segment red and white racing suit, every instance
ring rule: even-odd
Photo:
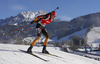
[[[39,35],[40,37],[42,33],[46,38],[49,38],[49,36],[46,29],[45,30],[45,26],[51,22],[52,20],[50,17],[50,15],[43,15],[39,16],[40,20],[38,21],[37,22],[36,29],[38,37]]]

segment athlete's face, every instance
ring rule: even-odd
[[[51,19],[54,19],[56,16],[57,15],[51,15]]]

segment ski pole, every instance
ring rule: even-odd
[[[26,31],[27,31],[34,28],[35,27],[30,27],[30,28],[23,30]]]
[[[20,29],[24,28],[30,25],[31,25],[33,24],[29,24],[27,25],[26,25],[22,27],[12,30],[12,31],[16,31]]]
[[[33,24],[29,24],[24,26],[23,26],[19,28],[12,30],[7,33],[8,34],[13,31],[16,31],[26,27],[31,25]]]

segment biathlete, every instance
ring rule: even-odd
[[[30,46],[27,50],[28,53],[32,53],[32,49],[33,47],[40,38],[42,33],[45,37],[45,39],[42,51],[42,53],[49,53],[46,49],[47,44],[48,42],[49,36],[47,30],[46,31],[45,26],[51,22],[56,16],[57,15],[55,11],[53,11],[49,13],[44,15],[37,16],[31,23],[32,24],[37,23],[36,28],[37,36]]]

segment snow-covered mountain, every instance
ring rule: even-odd
[[[10,25],[14,25],[25,21],[28,22],[32,21],[36,16],[46,14],[46,12],[40,10],[40,11],[35,12],[35,13],[32,11],[22,12],[20,13],[16,16],[12,16],[7,18],[3,20],[2,18],[0,21],[0,25],[6,25],[6,24]]]
[[[45,13],[47,12],[40,10],[35,13],[35,18],[37,16],[47,14]]]
[[[50,61],[46,62],[36,57],[29,54],[25,53],[19,50],[25,50],[26,51],[29,46],[22,45],[18,45],[4,44],[0,44],[0,64],[100,64],[100,61],[97,61],[93,59],[91,59],[81,56],[69,53],[68,53],[61,51],[60,52],[60,48],[56,48],[56,49],[53,47],[47,47],[47,50],[51,53],[61,57],[63,58],[60,58],[44,54],[41,53],[42,47],[35,47],[34,45],[33,52],[33,53],[44,59],[48,60]],[[35,53],[34,51],[41,52],[39,53]]]

